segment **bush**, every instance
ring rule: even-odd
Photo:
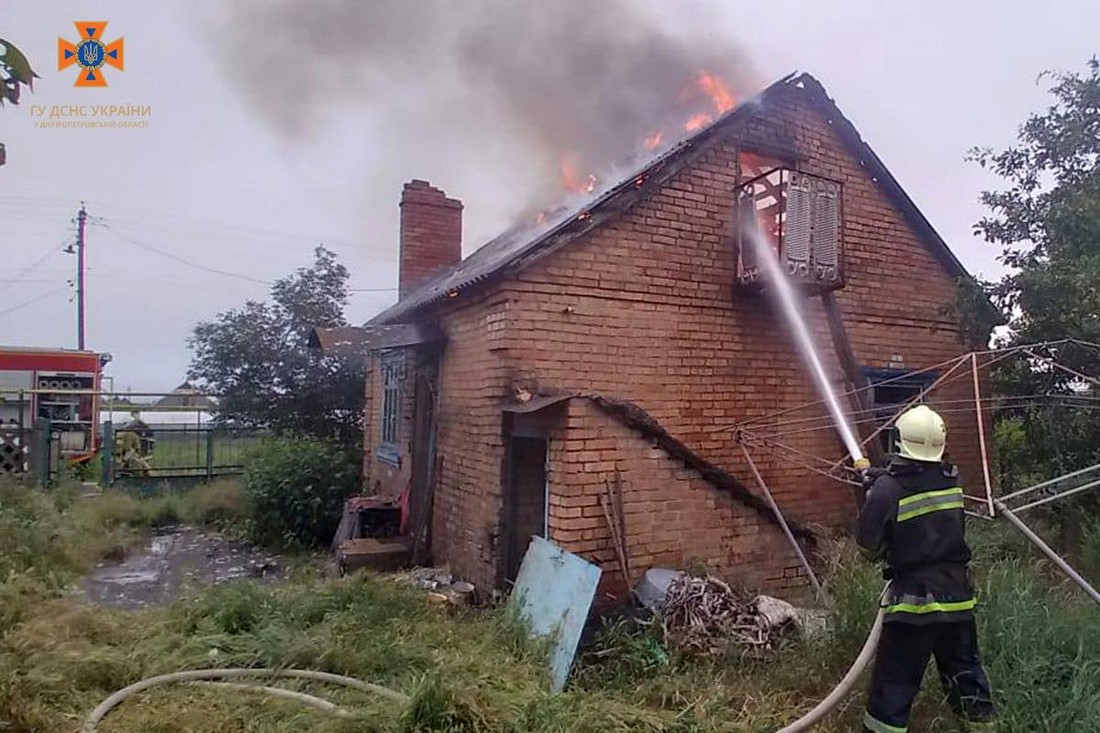
[[[250,506],[250,532],[254,540],[268,545],[309,547],[329,542],[339,524],[345,499],[357,490],[358,473],[356,464],[347,452],[331,443],[308,437],[281,437],[267,440],[245,456],[244,491]]]
[[[234,525],[246,522],[248,514],[247,501],[242,487],[236,479],[223,479],[204,484],[191,490],[184,495],[184,504],[182,510],[182,519],[190,524],[212,526],[222,529],[231,529]]]

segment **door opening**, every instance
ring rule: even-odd
[[[513,437],[511,447],[511,467],[509,485],[511,512],[508,553],[507,581],[511,582],[516,579],[523,557],[532,538],[536,536],[546,538],[548,528],[548,503],[547,470],[548,440],[544,438]]]

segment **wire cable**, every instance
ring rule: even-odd
[[[183,265],[202,271],[253,283],[268,286],[273,285],[272,281],[258,279],[250,276],[214,268],[191,261],[133,238],[104,222],[103,227],[125,242],[144,250],[154,253]]]
[[[63,249],[61,246],[51,246],[40,258],[17,273],[12,279],[0,281],[0,292],[2,292],[13,283],[21,281],[24,276],[28,274],[41,265],[53,255]]]
[[[139,248],[167,258],[184,265],[205,272],[233,278],[262,285],[271,286],[273,282],[200,264],[148,244],[133,237],[103,221],[100,225],[124,241]],[[397,288],[349,288],[346,292],[353,293],[394,292]]]
[[[0,311],[0,317],[8,315],[29,306],[42,301],[56,294],[68,289],[69,285],[64,285],[48,292],[2,311]]]

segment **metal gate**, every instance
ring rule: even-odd
[[[174,425],[168,426],[144,426],[139,429],[114,429],[110,422],[104,425],[101,453],[104,457],[104,483],[110,485],[121,479],[140,482],[150,479],[206,479],[243,473],[244,454],[260,443],[268,433],[267,429],[251,427],[215,425],[193,426]]]

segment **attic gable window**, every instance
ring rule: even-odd
[[[842,288],[845,284],[841,235],[842,183],[799,171],[795,164],[783,161],[776,156],[744,150],[738,156],[738,184],[736,192],[738,266],[737,275],[740,285],[750,291],[764,286],[763,270],[752,237],[757,235],[775,252],[789,277],[814,291],[826,291]]]
[[[382,382],[382,401],[380,433],[379,457],[395,463],[400,461],[400,449],[399,444],[401,396],[401,374],[402,360],[400,352],[383,355],[380,367]]]

